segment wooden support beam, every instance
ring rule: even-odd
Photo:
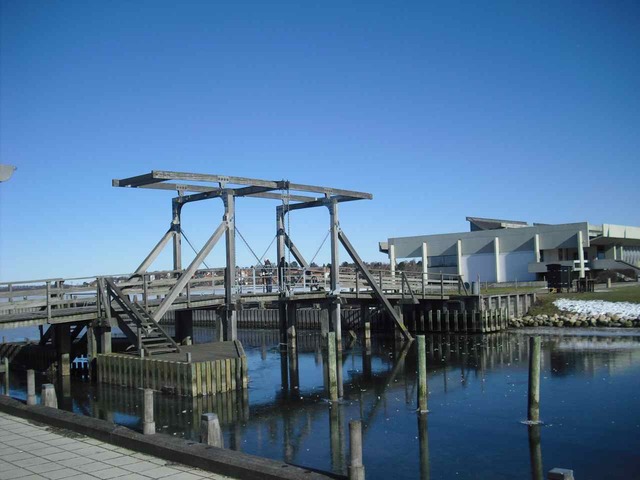
[[[377,298],[378,298],[388,313],[397,325],[403,336],[406,340],[413,340],[413,338],[409,332],[401,319],[384,294],[381,288],[377,285],[375,280],[342,230],[339,229],[338,234],[338,238],[360,270],[372,289]]]
[[[174,180],[216,183],[223,187],[228,184],[235,185],[248,185],[260,187],[268,187],[272,189],[277,189],[281,188],[281,181],[273,181],[240,177],[169,171],[162,171],[154,170],[151,173],[119,180],[113,179],[113,186],[122,187],[135,187],[163,182],[167,180]],[[342,195],[350,197],[365,199],[369,199],[374,198],[370,193],[303,184],[291,183],[287,186],[289,190],[320,193],[328,196],[335,195]]]
[[[304,258],[301,253],[292,241],[287,233],[284,233],[284,240],[286,245],[289,249],[299,264],[303,268],[308,268],[309,266],[308,262]]]
[[[135,271],[134,275],[139,275],[145,272],[161,252],[169,241],[174,237],[174,232],[172,227],[165,233],[161,239],[152,250]]]
[[[178,296],[206,257],[227,229],[227,222],[223,221],[198,253],[190,265],[182,274],[176,283],[152,315],[153,319],[158,322],[170,307],[173,302]]]

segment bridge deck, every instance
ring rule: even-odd
[[[96,320],[97,312],[94,298],[93,305],[72,307],[68,308],[51,309],[50,315],[44,310],[0,315],[0,329],[51,324],[71,323]],[[194,295],[190,297],[184,296],[178,297],[169,310],[199,309],[215,308],[225,304],[225,295]],[[278,292],[250,294],[242,294],[239,299],[241,305],[265,304],[273,304],[278,302],[281,298]],[[325,301],[331,297],[330,293],[325,291],[304,292],[296,293],[286,299],[302,303],[317,303]],[[375,297],[372,292],[341,292],[339,296],[348,303],[356,301],[375,301]],[[387,293],[389,300],[395,302],[408,298],[400,293]],[[450,299],[451,295],[427,295],[417,297],[421,299]],[[152,308],[159,304],[160,300],[155,299],[148,301],[148,306]],[[84,299],[83,304],[91,303],[91,299]]]

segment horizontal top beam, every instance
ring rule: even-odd
[[[162,183],[168,181],[179,181],[209,183],[214,183],[219,188],[228,188],[228,185],[244,185],[276,190],[283,189],[283,184],[288,184],[288,190],[293,191],[313,193],[319,193],[327,196],[338,195],[355,199],[372,199],[373,197],[370,193],[303,184],[290,183],[282,181],[274,181],[241,177],[154,170],[149,173],[123,179],[114,179],[112,183],[114,187],[137,188],[136,187],[169,190],[204,192],[216,190],[216,188],[204,185],[185,185]],[[249,196],[260,196],[258,195],[245,194]],[[309,199],[299,201],[309,201]]]

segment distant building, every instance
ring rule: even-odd
[[[395,270],[396,258],[421,258],[424,273],[449,273],[462,275],[465,281],[475,281],[479,276],[481,281],[496,282],[528,281],[542,280],[547,270],[546,264],[557,263],[573,267],[580,277],[593,276],[594,272],[605,270],[633,270],[636,275],[640,274],[640,227],[605,224],[593,226],[587,222],[554,225],[538,224],[529,225],[525,222],[471,217],[466,217],[470,224],[470,232],[391,238],[379,244],[380,251],[389,255],[391,268]]]

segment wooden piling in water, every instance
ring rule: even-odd
[[[538,337],[530,337],[529,342],[529,368],[528,391],[528,421],[538,423],[540,419],[539,413],[540,401],[540,379],[541,357],[541,338],[537,336]]]
[[[417,335],[418,353],[418,409],[419,413],[427,413],[427,397],[428,391],[427,384],[426,361],[426,341],[424,335]]]
[[[329,332],[327,336],[328,374],[329,384],[329,397],[331,401],[338,401],[338,386],[336,358],[336,332]]]

